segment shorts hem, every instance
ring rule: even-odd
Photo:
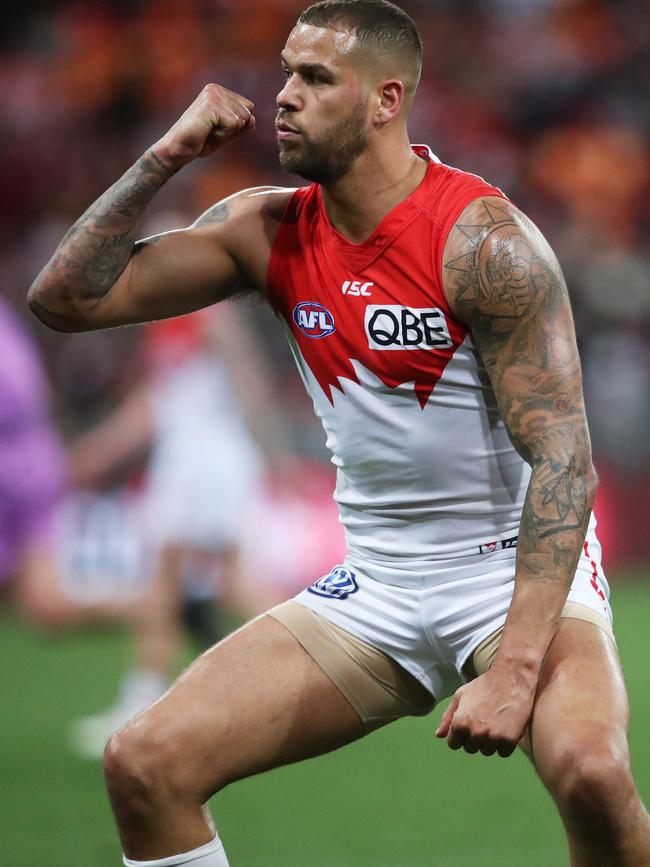
[[[341,623],[320,608],[316,609],[309,604],[310,600],[301,593],[289,600],[298,604],[315,614],[323,618],[333,625],[350,633],[354,638],[367,644],[384,654],[418,681],[431,696],[434,707],[440,700],[432,688],[431,680],[427,675],[427,671],[436,669],[435,664],[429,669],[413,666],[412,662],[406,655],[398,656],[392,650],[374,642],[357,630],[355,624]]]
[[[365,735],[372,731],[371,720],[362,704],[358,702],[355,696],[347,687],[336,674],[336,666],[328,663],[321,654],[316,654],[302,635],[296,634],[284,621],[273,608],[264,613],[279,623],[298,641],[305,651],[346,699],[359,717]],[[304,606],[307,610],[311,610]]]
[[[498,631],[503,628],[507,617],[507,613],[502,617],[500,617],[491,623],[489,628],[479,633],[474,637],[472,641],[458,658],[457,669],[460,677],[464,683],[469,682],[472,678],[465,673],[465,667],[477,649],[485,640]]]

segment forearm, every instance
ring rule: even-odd
[[[583,545],[596,488],[582,390],[581,371],[567,290],[556,258],[538,229],[508,202],[489,197],[471,203],[460,216],[445,246],[446,290],[453,312],[469,326],[494,391],[499,410],[516,450],[533,468],[520,521],[513,596],[493,667],[473,683],[461,688],[442,720],[438,732],[454,748],[508,755],[515,749],[531,719],[542,664],[559,623]]]
[[[557,627],[575,572],[582,549],[595,496],[597,480],[591,461],[586,434],[577,434],[569,425],[560,425],[537,439],[535,446],[546,440],[553,440],[553,451],[538,453],[533,463],[533,469],[522,514],[517,551],[514,594],[495,663],[497,669],[505,667],[518,671],[521,677],[536,684],[544,657]],[[564,452],[557,444],[558,438],[582,442],[585,448]]]
[[[87,312],[103,300],[124,270],[134,250],[137,228],[144,211],[158,191],[174,172],[150,149],[110,188],[82,215],[66,234],[51,259],[36,278],[29,292],[28,303],[34,314],[46,324],[60,330],[74,330]]]
[[[136,386],[115,410],[89,430],[75,438],[68,446],[68,455],[73,481],[77,487],[89,487],[96,486],[128,460],[145,450],[151,444],[153,437],[153,422],[150,389],[145,383]]]

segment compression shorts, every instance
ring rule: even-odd
[[[462,558],[436,565],[436,580],[419,589],[380,582],[340,566],[294,597],[294,604],[302,605],[327,623],[321,631],[333,633],[339,645],[347,636],[386,656],[424,687],[434,703],[448,696],[471,677],[467,669],[476,650],[501,630],[505,621],[514,588],[515,548]],[[563,615],[593,620],[611,635],[612,617],[608,599],[609,589],[600,565],[598,541],[593,537],[585,543]],[[292,631],[296,616],[283,617],[281,606],[268,612]],[[397,715],[426,712],[426,700],[413,709]],[[294,635],[312,652],[303,639],[305,628],[301,625]],[[360,655],[348,641],[347,652],[353,657]],[[494,638],[488,656],[490,662],[497,647]],[[317,650],[312,654],[317,661],[328,653]],[[327,671],[327,659],[320,665]],[[394,688],[402,695],[400,684]],[[379,679],[388,677],[385,670]]]

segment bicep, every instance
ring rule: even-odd
[[[534,225],[507,201],[490,197],[477,200],[467,207],[451,231],[445,247],[443,281],[450,305],[455,315],[468,325],[494,389],[501,414],[519,451],[530,461],[544,439],[555,431],[559,440],[574,439],[567,447],[573,450],[587,444],[580,366],[568,294],[558,263],[548,244]]]
[[[239,268],[212,226],[197,226],[165,233],[138,242],[126,267],[111,289],[94,307],[87,317],[88,328],[102,328],[166,318],[183,314],[205,307],[233,294],[242,289]]]

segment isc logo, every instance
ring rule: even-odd
[[[312,338],[320,338],[328,336],[336,331],[332,314],[325,307],[318,303],[309,301],[299,303],[293,310],[292,317],[295,323],[306,336]]]
[[[365,328],[369,343],[369,348],[377,350],[426,349],[452,346],[443,312],[437,308],[410,308],[397,305],[368,305],[365,312]]]
[[[371,296],[373,293],[369,290],[374,286],[374,282],[368,282],[362,283],[359,281],[345,281],[342,285],[342,294],[354,296]]]

